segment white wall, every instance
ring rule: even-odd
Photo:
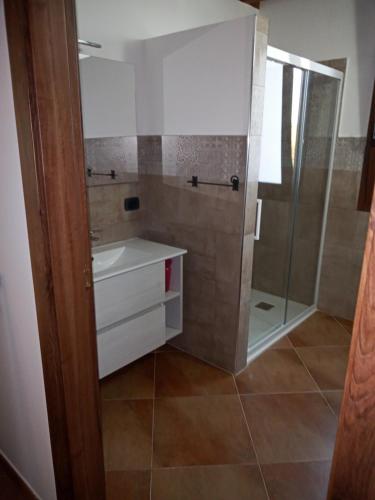
[[[135,69],[133,64],[96,57],[92,57],[80,60],[81,97],[82,101],[83,121],[84,134],[85,138],[132,136],[136,135],[135,87]]]
[[[249,115],[249,104],[251,80],[252,48],[254,32],[254,15],[234,20],[151,39],[144,41],[142,55],[136,65],[136,86],[137,130],[140,135],[156,134],[175,135],[240,135],[247,134]]]
[[[0,171],[0,221],[1,233],[0,256],[0,451],[13,465],[41,498],[48,500],[56,498],[43,376],[30,260],[18,147],[4,18],[3,0],[0,0],[0,147],[1,154]]]
[[[345,86],[342,114],[339,135],[347,137],[358,137],[367,135],[368,120],[375,69],[375,0],[268,0],[261,3],[261,14],[267,16],[270,21],[270,44],[290,52],[318,61],[337,58],[348,58],[347,76]]]
[[[150,38],[220,22],[256,13],[255,9],[237,0],[113,0],[76,0],[76,4],[78,23],[78,31],[80,38],[98,41],[103,45],[102,49],[95,49],[85,48],[85,52],[102,57],[131,61],[136,47],[134,41]]]

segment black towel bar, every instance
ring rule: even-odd
[[[230,184],[216,183],[212,182],[200,181],[198,180],[198,176],[192,176],[191,180],[186,182],[192,184],[192,187],[198,187],[199,184],[218,186],[227,187],[232,187],[233,192],[234,191],[239,191],[239,177],[235,175],[233,175],[230,179]]]
[[[89,177],[96,176],[108,176],[114,179],[116,178],[116,174],[115,170],[109,170],[111,171],[107,173],[103,172],[104,173],[94,172],[92,168],[88,168],[87,171],[87,173]]]

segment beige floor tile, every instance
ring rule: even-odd
[[[289,338],[295,347],[320,346],[326,346],[349,345],[351,340],[350,336],[343,326],[342,326],[332,317],[321,312],[316,312],[310,317],[296,328],[289,334]]]
[[[318,388],[293,349],[272,349],[267,351],[255,360],[242,372],[236,378],[237,386],[240,394],[261,393],[294,392],[317,391]]]
[[[267,497],[260,472],[258,466],[245,466],[238,465],[234,466],[196,467],[165,469],[153,470],[152,491],[152,500],[214,500],[267,500]]]
[[[343,395],[343,391],[324,391],[323,393],[328,402],[330,406],[337,416],[339,416],[341,405]]]
[[[232,375],[199,360],[191,356],[181,352],[164,352],[156,355],[156,397],[204,395],[235,394],[236,389]]]
[[[179,466],[200,465],[255,463],[255,457],[238,396],[207,396],[201,397],[166,398],[155,399],[154,457],[153,464],[154,468]]]
[[[150,496],[150,481],[151,471],[110,471],[106,473],[106,500],[149,500]]]
[[[106,470],[140,470],[149,469],[151,465],[152,441],[152,430],[153,400],[105,400],[103,404],[102,420],[105,463]]]
[[[106,378],[101,381],[100,385],[101,391],[101,395],[103,399],[148,399],[153,398],[154,390],[154,355],[150,354],[134,362]]]
[[[318,462],[294,463],[281,464],[263,465],[262,469],[269,495],[270,500],[326,500],[330,470],[330,461]]]
[[[338,390],[343,389],[347,367],[349,347],[347,346],[338,346],[334,347],[313,347],[297,348],[298,355],[299,355],[314,379],[322,390]]]
[[[261,463],[284,463],[298,461],[310,461],[331,459],[335,439],[337,420],[320,394],[312,393],[304,394],[260,395],[242,396],[246,416],[249,425],[255,448]]]

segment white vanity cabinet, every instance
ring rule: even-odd
[[[99,373],[101,378],[113,372],[162,345],[168,340],[182,332],[183,270],[183,257],[185,250],[136,238],[95,248],[93,254],[94,287],[99,367]],[[171,258],[170,290],[165,292],[165,261]]]
[[[148,265],[142,268],[131,271],[100,281],[95,284],[95,298],[96,324],[98,331],[123,319],[137,314],[147,309],[163,302],[165,291],[165,267],[164,262]]]

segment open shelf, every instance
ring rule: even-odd
[[[182,330],[175,328],[173,328],[169,326],[167,326],[166,329],[166,339],[167,341],[172,338],[181,333],[182,331]]]
[[[166,292],[164,301],[165,309],[166,331],[166,341],[182,333],[182,319],[183,309],[182,305],[183,295],[183,277],[182,273],[183,267],[183,258],[182,255],[172,259],[172,266],[171,273],[170,290]]]
[[[164,302],[168,302],[169,301],[177,298],[180,297],[180,293],[179,291],[169,290],[170,291],[166,292]]]

